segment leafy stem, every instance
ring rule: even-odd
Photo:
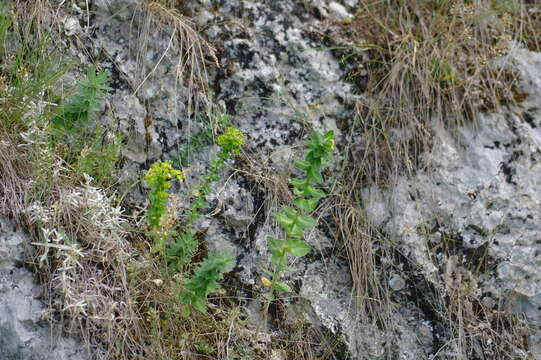
[[[264,296],[268,299],[263,313],[267,313],[270,301],[274,300],[279,292],[292,292],[291,287],[280,281],[282,272],[291,269],[287,264],[288,256],[302,257],[309,253],[311,246],[304,241],[304,232],[308,229],[317,226],[317,221],[309,215],[315,210],[320,200],[327,195],[315,186],[323,183],[322,168],[327,165],[326,161],[335,150],[332,130],[323,135],[314,131],[310,140],[307,144],[308,150],[304,160],[296,161],[295,166],[304,173],[302,177],[290,180],[295,197],[293,201],[294,207],[282,206],[282,211],[272,214],[286,234],[285,239],[278,239],[271,237],[267,239],[269,250],[272,255],[271,261],[274,266],[274,272],[266,271],[271,277],[271,281],[263,276],[262,280],[264,285],[270,287],[269,292]]]
[[[167,250],[168,261],[174,267],[178,269],[189,263],[199,247],[192,224],[201,216],[201,210],[207,207],[206,197],[211,191],[211,184],[220,179],[220,172],[227,166],[226,161],[234,155],[240,153],[241,147],[245,145],[245,135],[237,129],[230,127],[225,129],[224,133],[218,137],[216,142],[222,149],[210,163],[210,170],[196,190],[194,199],[191,203],[187,214],[186,229]],[[184,284],[184,290],[179,293],[180,301],[185,305],[184,310],[185,314],[189,314],[191,307],[202,312],[206,311],[206,298],[212,292],[218,289],[218,281],[223,277],[224,273],[231,269],[233,259],[230,255],[220,252],[213,252],[205,259],[195,271],[194,276],[186,280]]]
[[[147,221],[150,227],[150,235],[154,240],[154,252],[163,252],[165,248],[165,243],[169,236],[170,231],[169,226],[163,221],[167,212],[167,204],[169,196],[168,190],[171,186],[171,180],[175,178],[181,181],[184,177],[183,173],[179,170],[173,169],[171,161],[162,162],[158,161],[153,164],[145,176],[145,180],[150,188],[149,195],[150,204],[147,210]]]
[[[211,184],[220,180],[220,172],[227,166],[226,161],[234,155],[240,153],[241,147],[245,145],[245,135],[240,131],[232,127],[227,127],[222,135],[218,136],[216,142],[220,147],[220,151],[215,158],[210,161],[210,172],[203,178],[203,182],[199,184],[194,192],[194,198],[191,203],[186,214],[185,230],[166,251],[167,259],[172,267],[181,270],[184,265],[189,264],[196,252],[199,244],[195,238],[195,231],[193,227],[193,223],[200,218],[202,210],[209,207],[205,197],[211,193]]]

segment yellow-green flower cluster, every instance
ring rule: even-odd
[[[222,153],[223,157],[227,157],[231,154],[239,154],[241,149],[245,144],[245,135],[239,130],[233,127],[229,127],[225,129],[223,134],[218,137],[216,141],[218,145],[222,148]]]
[[[154,163],[148,171],[145,177],[145,180],[150,187],[152,187],[159,182],[169,180],[176,177],[179,181],[184,179],[184,174],[179,170],[173,168],[171,161],[159,161]],[[169,188],[170,184],[169,182],[169,186],[166,188]]]
[[[171,161],[167,161],[163,162],[159,161],[154,163],[148,171],[145,177],[146,182],[150,188],[149,195],[150,205],[147,211],[147,220],[152,229],[157,229],[160,225],[162,217],[167,212],[168,190],[171,185],[171,180],[175,178],[179,180],[184,180],[184,174],[179,170],[174,169]]]

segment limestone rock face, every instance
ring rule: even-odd
[[[460,236],[462,253],[471,253],[486,248],[497,270],[482,278],[480,288],[498,298],[510,293],[518,300],[514,308],[525,313],[534,324],[539,323],[540,290],[538,228],[540,205],[541,168],[539,164],[541,135],[539,54],[516,51],[514,64],[525,80],[523,92],[531,95],[519,108],[494,114],[479,114],[477,126],[467,126],[451,133],[434,122],[434,148],[427,158],[432,167],[411,179],[401,178],[391,192],[368,188],[365,193],[366,208],[373,222],[383,227],[416,268],[420,268],[425,278],[435,280],[444,260],[430,257],[427,240],[416,230],[437,220],[441,228],[430,236],[434,244],[450,233]],[[216,46],[219,67],[209,67],[209,90],[213,97],[233,118],[234,125],[246,133],[251,153],[258,163],[276,171],[286,178],[291,175],[290,161],[301,154],[294,150],[306,137],[306,124],[322,131],[334,129],[340,142],[339,124],[349,123],[357,97],[347,81],[339,60],[314,35],[326,19],[349,19],[355,8],[356,1],[281,1],[200,0],[189,2],[188,6],[204,38]],[[186,107],[187,89],[177,81],[175,69],[178,60],[170,47],[171,33],[156,31],[148,33],[145,48],[137,48],[138,34],[137,0],[97,1],[96,25],[96,46],[108,55],[107,67],[119,70],[119,89],[111,101],[112,113],[125,114],[123,124],[133,121],[139,139],[145,137],[146,145],[135,141],[127,157],[142,164],[158,157],[172,158],[179,147],[186,142],[199,126]],[[289,304],[291,308],[307,314],[311,321],[343,336],[353,359],[376,359],[384,357],[383,346],[393,343],[393,353],[399,359],[427,359],[437,351],[438,325],[430,312],[419,308],[406,297],[397,297],[398,309],[393,315],[394,331],[388,334],[378,328],[360,324],[351,295],[352,282],[347,261],[327,258],[339,245],[327,235],[315,232],[307,238],[320,255],[297,260],[289,279],[297,284],[303,300]],[[237,175],[216,186],[215,195],[208,199],[213,203],[215,216],[197,224],[206,231],[209,248],[227,249],[236,256],[241,281],[248,287],[257,286],[262,269],[270,266],[266,238],[277,233],[259,214],[261,202],[245,175]],[[208,147],[194,153],[187,182],[196,181],[214,150]],[[412,281],[407,271],[399,267],[388,283],[393,292],[407,294]],[[257,302],[245,305],[257,313]],[[153,124],[143,123],[142,116],[150,118]],[[143,82],[144,74],[150,74],[149,78]]]
[[[400,177],[390,190],[366,189],[362,201],[372,222],[382,227],[410,265],[398,264],[387,282],[393,294],[392,330],[385,331],[360,320],[352,293],[353,283],[347,261],[338,255],[342,249],[332,235],[315,229],[306,240],[315,248],[311,255],[295,261],[285,280],[293,284],[299,297],[285,300],[287,321],[305,320],[343,338],[350,359],[432,359],[437,352],[440,360],[457,358],[438,350],[449,340],[434,314],[417,304],[430,302],[430,291],[415,293],[410,291],[417,281],[408,271],[415,267],[434,288],[441,285],[441,272],[459,263],[475,272],[481,258],[484,272],[476,284],[480,299],[488,304],[504,299],[535,326],[541,325],[541,243],[539,235],[541,207],[541,54],[516,49],[500,66],[512,66],[521,74],[526,98],[518,107],[488,114],[478,113],[478,123],[449,131],[436,121],[432,124],[434,147],[425,157],[430,169],[418,172],[413,178]],[[252,181],[274,174],[284,182],[295,173],[290,161],[303,155],[299,149],[310,128],[335,131],[338,145],[345,137],[340,130],[350,125],[357,97],[341,63],[316,34],[328,19],[348,20],[354,12],[357,0],[192,0],[186,4],[204,39],[216,47],[216,58],[205,59],[218,65],[208,67],[208,96],[232,116],[232,124],[247,134],[248,152],[259,169],[252,175],[241,169],[215,185],[209,200],[212,216],[202,218],[196,225],[204,232],[209,249],[227,250],[236,257],[235,271],[239,276],[239,296],[256,326],[261,302],[252,295],[260,293],[262,270],[271,267],[266,237],[278,235],[262,198],[271,194],[269,189],[259,189]],[[187,107],[192,95],[179,74],[178,44],[173,41],[171,30],[149,27],[137,0],[97,0],[93,2],[92,41],[85,45],[111,74],[113,91],[107,100],[103,120],[126,135],[124,177],[132,183],[152,161],[174,159],[180,150],[199,129],[211,126],[213,121]],[[22,236],[8,221],[2,218],[0,232],[0,359],[86,359],[84,348],[74,339],[62,338],[41,319],[40,290],[22,264]],[[180,195],[200,178],[217,149],[206,143],[193,152]],[[452,238],[455,256],[431,256],[431,250]],[[541,359],[540,339],[534,333],[529,337],[533,355]],[[68,34],[84,32],[71,17],[64,23]],[[72,47],[71,54],[89,64],[85,54]],[[139,196],[129,195],[138,206],[146,199],[142,190]],[[82,13],[79,23],[83,27],[87,17]],[[277,179],[268,182],[280,190]]]
[[[484,257],[483,269],[477,285],[480,298],[487,304],[504,301],[538,328],[541,323],[540,309],[541,305],[541,243],[540,239],[541,191],[541,54],[516,48],[500,66],[513,66],[523,77],[521,92],[528,95],[525,101],[513,108],[494,113],[479,113],[477,124],[463,127],[452,133],[435,125],[435,142],[431,153],[426,156],[432,168],[411,178],[400,178],[389,192],[372,189],[366,191],[372,219],[396,238],[400,247],[421,268],[427,278],[437,283],[438,271],[449,264],[450,259],[431,256],[430,249],[452,238],[456,241],[456,260],[474,273],[476,264]],[[538,335],[532,334],[530,341],[534,356],[541,358]],[[420,230],[425,227],[431,228],[430,235]]]
[[[75,339],[64,336],[46,320],[46,306],[40,300],[41,288],[34,280],[33,274],[24,268],[23,255],[23,243],[29,240],[24,233],[16,228],[13,222],[0,216],[0,360],[84,360],[89,359],[87,350],[83,344]]]

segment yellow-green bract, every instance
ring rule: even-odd
[[[241,131],[237,129],[232,127],[227,127],[223,134],[218,137],[216,141],[218,145],[222,148],[222,152],[227,158],[231,154],[236,154],[240,153],[241,147],[245,146],[245,135]]]
[[[147,220],[152,229],[155,230],[160,226],[161,220],[167,209],[168,191],[171,185],[171,179],[175,178],[179,180],[185,179],[182,172],[173,168],[171,161],[167,161],[163,162],[159,161],[154,163],[148,171],[145,177],[146,182],[150,188],[149,195],[150,205],[147,211]]]

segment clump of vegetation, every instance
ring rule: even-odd
[[[227,127],[222,135],[218,136],[216,143],[220,146],[221,150],[214,159],[210,160],[210,170],[208,174],[204,176],[204,181],[198,185],[194,192],[194,198],[191,202],[186,215],[186,221],[184,225],[185,231],[178,236],[173,244],[167,250],[167,260],[173,268],[182,269],[184,265],[188,264],[198,248],[198,242],[195,235],[195,230],[192,225],[201,215],[201,211],[209,206],[205,198],[211,193],[211,184],[220,179],[220,173],[226,166],[226,161],[236,154],[240,153],[241,149],[245,144],[245,135],[238,130],[232,127]]]
[[[245,144],[245,135],[237,129],[230,127],[225,129],[224,133],[217,138],[217,143],[221,149],[216,158],[210,162],[210,172],[204,178],[204,182],[199,186],[195,199],[192,203],[188,213],[187,230],[177,240],[168,253],[168,259],[177,267],[186,264],[195,252],[195,234],[191,224],[200,216],[200,211],[207,206],[205,198],[210,192],[210,185],[219,180],[220,176],[219,172],[226,166],[226,161],[234,155],[240,153],[241,149]],[[224,274],[232,268],[232,258],[227,254],[215,252],[205,259],[196,271],[194,276],[185,282],[184,289],[180,294],[180,299],[186,306],[186,313],[191,306],[200,311],[205,311],[207,295],[217,289],[217,282]]]
[[[151,359],[169,359],[194,353],[214,354],[222,358],[223,345],[235,340],[229,338],[232,329],[243,326],[235,307],[214,308],[211,314],[196,311],[190,318],[181,318],[179,292],[183,291],[179,274],[171,275],[147,248],[148,229],[136,217],[128,217],[112,196],[118,162],[111,162],[111,170],[101,171],[103,164],[99,157],[111,135],[103,128],[98,129],[100,104],[107,89],[107,75],[90,68],[74,97],[66,99],[55,91],[54,83],[67,67],[47,34],[29,31],[41,23],[32,16],[47,16],[45,2],[20,2],[23,9],[0,2],[0,142],[0,212],[13,215],[28,230],[34,244],[35,257],[27,263],[37,268],[51,306],[46,315],[63,319],[62,323],[68,332],[80,334],[97,356],[118,359],[146,358]],[[193,284],[207,281],[206,290],[199,291],[187,282],[186,288],[198,298],[204,299],[215,288],[224,271],[228,271],[229,265],[223,266],[226,255],[216,253],[194,277],[211,273],[216,282],[214,286],[206,278]],[[163,211],[164,182],[156,179],[156,203]],[[160,216],[157,210],[150,221],[155,225],[167,223],[169,219],[167,211]],[[110,194],[99,187],[105,183],[113,184]],[[199,301],[194,307],[202,308]]]
[[[204,198],[211,193],[211,184],[219,180],[221,171],[227,166],[226,162],[234,155],[240,153],[241,149],[245,144],[245,136],[240,130],[228,126],[216,141],[221,150],[210,162],[210,171],[204,178],[202,183],[198,185],[194,192],[195,196],[191,202],[186,215],[186,220],[183,225],[184,231],[177,235],[174,230],[176,215],[166,216],[167,212],[171,210],[168,205],[169,195],[168,191],[171,186],[171,179],[183,180],[184,176],[180,170],[173,169],[171,161],[161,162],[155,162],[147,172],[145,179],[150,188],[149,195],[150,205],[147,211],[147,220],[151,228],[150,235],[154,240],[154,251],[164,255],[171,269],[183,272],[186,266],[190,264],[199,247],[199,243],[193,224],[201,215],[201,211],[209,206]],[[207,296],[218,288],[218,282],[232,266],[232,258],[227,254],[215,252],[207,257],[196,270],[193,277],[185,281],[184,288],[179,294],[180,301],[185,304],[184,311],[186,315],[192,307],[202,312],[205,312]],[[174,238],[173,244],[167,244],[167,240]]]
[[[95,67],[91,66],[86,70],[87,80],[79,83],[79,88],[78,93],[74,96],[65,104],[60,109],[57,116],[53,118],[51,122],[54,129],[59,130],[55,133],[60,137],[67,135],[72,135],[76,131],[85,131],[88,126],[90,121],[95,120],[99,112],[101,102],[105,95],[106,91],[114,90],[106,85],[109,80],[108,74],[104,71],[96,72]]]
[[[269,273],[272,279],[263,278],[263,283],[270,288],[270,292],[264,296],[270,301],[274,300],[279,292],[291,292],[292,290],[290,286],[280,281],[282,272],[291,269],[287,264],[288,256],[302,257],[310,251],[310,245],[304,241],[304,231],[317,225],[317,221],[310,216],[317,206],[320,200],[326,195],[324,191],[314,186],[323,183],[322,168],[328,165],[326,161],[335,150],[332,130],[322,135],[314,130],[311,140],[307,143],[308,151],[304,160],[295,161],[297,168],[304,172],[304,176],[290,181],[293,186],[293,192],[296,196],[293,201],[295,208],[283,205],[282,211],[274,214],[275,218],[287,234],[284,239],[268,238],[269,251],[273,254],[271,259],[274,266],[274,271]]]
[[[233,259],[229,254],[220,252],[214,252],[208,256],[198,269],[196,269],[194,276],[184,282],[184,289],[179,296],[182,303],[189,306],[185,307],[186,314],[189,314],[190,306],[201,312],[206,312],[206,299],[209,294],[216,291],[219,287],[218,281],[222,279],[224,274],[232,269],[232,263]]]
[[[51,47],[51,36],[45,33],[40,36],[32,37],[25,37],[21,24],[25,19],[17,19],[23,15],[13,10],[6,2],[1,2],[0,7],[0,96],[2,108],[0,115],[0,129],[5,136],[18,139],[34,125],[42,127],[44,123],[42,115],[50,115],[50,103],[54,102],[54,97],[50,90],[58,79],[68,68],[66,62],[61,60],[61,55]]]
[[[185,167],[189,166],[189,163],[194,154],[195,154],[205,147],[211,145],[214,141],[214,135],[217,129],[231,127],[231,116],[225,113],[218,114],[214,114],[211,118],[216,118],[211,122],[202,121],[202,123],[199,130],[189,137],[186,142],[179,146],[178,151],[172,155],[173,164],[178,167]]]
[[[187,142],[180,146],[176,154],[172,156],[174,164],[178,167],[182,166],[185,167],[189,165],[189,162],[194,153],[196,153],[204,147],[212,144],[213,137],[212,126],[205,126],[188,139]]]
[[[145,177],[146,182],[150,188],[149,195],[150,204],[147,210],[147,221],[151,229],[150,234],[154,241],[154,251],[162,253],[164,252],[167,240],[171,234],[171,225],[166,223],[165,218],[168,208],[167,204],[169,199],[169,195],[168,191],[171,186],[171,179],[183,180],[185,175],[179,170],[173,169],[171,161],[163,162],[159,161],[154,163],[148,171]]]
[[[64,158],[66,162],[74,167],[77,172],[89,174],[101,185],[109,185],[116,168],[116,164],[119,160],[122,142],[119,137],[95,123],[100,110],[100,106],[107,91],[113,90],[106,84],[110,81],[107,72],[103,71],[97,72],[94,66],[90,66],[86,72],[87,79],[79,83],[77,94],[64,104],[60,106],[55,117],[51,121],[52,144],[55,148],[56,154]]]
[[[473,121],[480,110],[492,110],[520,99],[522,95],[518,91],[518,75],[509,69],[496,68],[494,60],[508,53],[515,46],[526,46],[539,51],[540,4],[529,1],[495,1],[491,0],[455,1],[362,0],[354,18],[346,24],[335,24],[329,28],[333,41],[338,40],[337,52],[341,54],[351,80],[365,96],[356,104],[357,118],[351,131],[356,134],[352,150],[357,171],[363,175],[360,179],[383,182],[397,172],[413,172],[420,164],[419,155],[431,147],[432,125],[436,121],[451,129],[456,125]]]
[[[120,353],[119,347],[132,348],[140,347],[127,333],[140,331],[139,315],[132,303],[131,293],[125,286],[125,272],[126,260],[134,251],[126,240],[125,218],[120,208],[115,206],[112,197],[96,185],[86,173],[96,176],[87,162],[80,171],[78,160],[84,157],[83,149],[91,145],[93,138],[68,127],[78,124],[81,118],[97,121],[97,113],[92,110],[99,107],[100,98],[86,93],[88,104],[68,98],[64,105],[55,106],[65,100],[55,83],[69,67],[53,40],[54,36],[40,27],[42,23],[35,17],[49,15],[41,2],[0,2],[0,213],[12,215],[27,230],[33,245],[31,252],[26,253],[29,266],[33,266],[44,285],[44,295],[50,305],[46,312],[52,322],[60,313],[66,332],[76,332],[88,341],[88,348],[99,348],[110,353]],[[105,179],[109,179],[114,175],[108,172]],[[60,124],[60,116],[67,121]],[[74,151],[76,145],[82,152]],[[119,338],[128,339],[122,343]]]

